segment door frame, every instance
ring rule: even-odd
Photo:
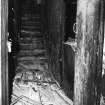
[[[0,67],[0,71],[1,73],[0,78],[1,90],[0,95],[1,97],[0,102],[1,100],[1,105],[9,105],[9,93],[8,89],[9,91],[8,86],[9,88],[8,79],[9,81],[8,76],[8,51],[7,47],[8,33],[8,0],[1,0],[1,14],[0,12],[1,16],[1,31],[0,29],[1,33],[1,34],[0,40],[1,46],[0,45],[1,53],[0,60],[1,58],[0,63],[1,61]]]

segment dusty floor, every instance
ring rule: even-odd
[[[52,75],[47,72],[43,71],[28,71],[24,72],[21,72],[17,73],[17,74],[14,79],[13,86],[13,92],[11,98],[11,104],[9,105],[73,105],[73,104],[72,100],[69,99],[62,90],[59,85],[56,81],[56,79],[55,81]]]

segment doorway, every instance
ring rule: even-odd
[[[29,2],[28,0],[22,0],[24,1],[18,0],[9,0],[8,13],[8,30],[7,32],[9,36],[7,36],[8,42],[9,40],[12,44],[11,45],[11,52],[8,53],[8,61],[9,69],[8,67],[9,72],[7,73],[9,77],[9,84],[7,87],[9,90],[9,95],[11,98],[12,90],[12,85],[14,77],[16,73],[16,67],[18,66],[18,62],[23,62],[24,58],[27,62],[26,56],[32,58],[33,54],[33,52],[31,53],[28,52],[35,48],[35,46],[30,46],[30,45],[32,41],[35,42],[34,38],[36,37],[31,34],[33,34],[31,31],[37,30],[40,31],[40,29],[43,34],[44,32],[44,36],[41,36],[39,33],[38,36],[37,35],[38,39],[37,41],[38,45],[39,45],[39,38],[42,42],[42,39],[41,38],[43,37],[45,39],[40,46],[37,47],[41,48],[45,47],[43,45],[47,46],[48,52],[46,52],[44,56],[43,55],[42,53],[41,53],[36,56],[41,56],[44,57],[47,55],[51,55],[51,59],[50,61],[51,65],[50,68],[54,70],[55,69],[59,69],[55,74],[58,74],[54,77],[58,77],[59,76],[58,80],[60,80],[62,73],[62,71],[60,71],[60,63],[61,64],[63,64],[61,59],[62,57],[62,50],[63,46],[61,42],[66,41],[70,38],[68,37],[75,39],[75,34],[73,31],[73,25],[76,21],[76,2],[67,0],[63,1],[65,2],[65,16],[66,14],[65,27],[63,23],[61,24],[63,25],[59,25],[59,20],[57,20],[58,27],[56,24],[56,20],[53,19],[60,19],[59,16],[55,18],[56,17],[52,17],[51,16],[49,20],[47,16],[48,15],[45,11],[43,12],[47,14],[46,15],[41,13],[40,20],[42,22],[41,26],[33,21],[34,19],[32,18],[37,18],[37,21],[39,21],[39,18],[37,14],[40,9],[43,10],[43,8],[44,6],[48,13],[48,8],[45,4],[50,5],[47,3],[41,1],[43,0],[32,0],[32,2]],[[33,7],[31,7],[31,13],[29,9],[27,10],[28,7],[26,7],[30,5],[33,5]],[[49,31],[48,30],[50,24],[51,28],[55,27],[54,28],[54,31],[53,29]],[[48,40],[50,40],[53,44],[49,43],[51,42],[46,43],[46,40]],[[32,24],[37,24],[38,27],[33,27]],[[61,30],[57,32],[53,32],[56,31],[57,28]],[[54,14],[59,14],[59,12],[57,13],[55,9],[54,13],[55,12]],[[28,31],[29,32],[30,32],[31,42],[30,40]],[[62,17],[62,10],[60,10],[60,13]],[[22,49],[21,52],[23,53],[19,54],[21,48]],[[32,61],[31,63],[28,59],[28,63],[32,64]],[[25,65],[26,66],[29,67],[29,65],[27,66],[27,63],[24,63]],[[64,32],[62,31],[63,27],[65,31]],[[51,21],[51,20],[52,19],[53,21],[53,25]],[[40,7],[41,4],[43,4],[41,8]],[[55,37],[53,37],[53,34],[55,34]],[[47,54],[50,52],[51,50],[51,54]],[[34,51],[34,57],[35,55],[36,54]],[[26,6],[25,3],[26,1],[27,1]],[[25,4],[24,8],[22,8],[23,6]],[[51,37],[48,35],[49,33],[51,36]],[[31,67],[35,67],[32,65],[31,65]],[[57,39],[59,39],[58,43],[57,40]],[[27,43],[27,42],[29,42],[28,46]],[[43,62],[40,63],[43,65]],[[55,62],[51,62],[54,60]],[[43,18],[42,17],[45,17],[45,19]],[[55,65],[56,60],[57,62]],[[62,7],[61,5],[60,9]],[[35,14],[34,14],[35,12],[37,13]],[[29,17],[29,18],[26,17],[30,16]],[[23,19],[23,21],[20,20]],[[58,50],[56,49],[57,47],[58,49]],[[46,61],[46,59],[43,60]],[[7,77],[6,80],[8,80]],[[61,36],[62,33],[62,38]],[[64,40],[63,38],[64,35]],[[25,54],[25,59],[24,57]],[[59,67],[58,65],[59,62]],[[53,66],[56,65],[55,67]],[[27,5],[28,3],[29,5]],[[34,10],[38,10],[36,11]],[[26,21],[27,19],[27,23]],[[50,23],[49,22],[50,19]],[[43,25],[44,23],[44,27]],[[26,28],[28,27],[28,29]],[[64,34],[65,32],[65,36]],[[47,33],[47,37],[46,35]],[[6,39],[5,41],[7,41]],[[8,52],[7,50],[6,52]],[[53,13],[52,14],[53,16]],[[27,25],[28,23],[28,26]],[[56,36],[57,35],[59,36]],[[68,53],[68,50],[67,51]],[[57,68],[56,67],[57,65]]]

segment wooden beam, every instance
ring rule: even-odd
[[[9,96],[8,98],[9,95],[8,94],[8,54],[7,47],[7,43],[8,37],[7,39],[8,29],[8,0],[1,0],[1,75],[2,89],[2,104],[0,105],[9,105],[9,99],[8,101]]]
[[[103,12],[103,0],[78,0],[77,7],[77,32],[77,50],[75,58],[75,74],[74,93],[74,105],[100,105],[100,90],[101,82],[102,68],[102,64],[103,46],[103,39],[104,35],[103,30]]]
[[[1,89],[2,87],[1,74],[1,45],[0,48],[0,105],[2,105],[2,93],[1,95],[2,91]],[[1,10],[0,12],[0,34],[1,32]],[[0,45],[1,43],[1,36],[0,38]],[[0,8],[1,6],[1,0],[0,1]]]
[[[49,47],[49,68],[53,74],[56,80],[61,84],[62,73],[61,73],[63,68],[62,65],[63,65],[62,62],[62,51],[63,53],[62,49],[63,45],[62,41],[63,43],[64,31],[64,4],[63,0],[48,0],[48,19],[49,35],[49,45],[48,43]]]

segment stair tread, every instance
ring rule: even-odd
[[[49,62],[44,62],[40,60],[41,61],[38,60],[34,61],[30,60],[28,61],[21,61],[23,62],[19,61],[18,63],[22,63],[26,65],[34,65],[39,64],[43,65],[48,63]]]
[[[33,26],[23,25],[25,26],[21,26],[21,28],[30,29],[41,28],[41,26]]]
[[[36,56],[36,57],[40,56],[44,56],[48,53],[47,52],[46,50],[20,50],[19,54],[17,55],[22,56]]]
[[[22,33],[28,34],[26,33],[31,34],[37,34],[35,33],[39,34],[42,33],[38,31],[32,32],[34,31],[25,30],[21,30],[21,34]]]
[[[32,45],[36,43],[36,44],[40,43],[38,44],[43,44],[44,42],[45,41],[39,38],[37,39],[38,38],[33,38],[36,40],[32,40],[32,38],[29,40],[19,40],[21,46],[22,45],[29,45],[27,44]]]
[[[40,18],[40,16],[33,16],[35,17],[31,16],[33,17],[22,17],[21,19],[22,21],[33,20],[39,20]]]
[[[19,53],[17,55],[18,58],[25,57],[33,57],[33,56],[37,58],[38,57],[48,57],[47,53],[34,54],[26,54],[24,55],[23,53],[23,55]]]
[[[20,28],[23,30],[31,31],[32,32],[41,31],[41,27],[39,28]]]
[[[20,50],[29,50],[40,49],[44,49],[44,47],[42,46],[35,46],[29,47],[31,46],[25,46],[27,47],[22,48],[24,47],[20,47]]]
[[[22,21],[22,25],[24,23],[31,24],[35,23],[36,24],[41,24],[41,22],[39,21],[33,20],[35,21]]]
[[[36,49],[34,50],[24,50],[26,51],[22,50],[19,52],[22,53],[20,52],[24,53],[32,52],[37,53],[42,53],[47,51],[44,49]]]
[[[29,18],[33,18],[31,19],[35,18],[39,18],[40,16],[40,14],[26,14],[22,15],[21,19]]]
[[[24,45],[29,44],[29,45],[32,44],[37,43],[35,44],[39,43],[43,44],[44,40],[43,40],[39,38],[33,38],[36,40],[32,40],[32,39],[31,37],[28,41],[27,39],[27,38],[24,40],[19,40],[20,44],[26,44]]]
[[[44,42],[39,42],[35,43],[34,41],[34,43],[30,42],[31,43],[19,43],[19,46],[22,47],[32,47],[36,46],[34,47],[40,46],[44,46],[43,43]]]
[[[41,34],[28,34],[24,35],[26,34],[21,34],[20,37],[23,38],[29,38],[29,37],[33,38],[37,38],[38,39],[43,37],[43,35]]]
[[[26,26],[27,27],[21,27],[22,30],[33,31],[37,30],[41,30],[41,27],[30,27],[30,28]]]
[[[32,64],[34,65],[27,64],[29,65],[24,65],[24,68],[26,68],[26,70],[43,70],[43,71],[48,69],[48,65],[47,64],[43,65],[38,64],[40,65],[36,64]]]
[[[32,64],[32,66],[34,61],[34,64],[40,64],[44,65],[44,64],[48,63],[48,59],[31,59],[33,58],[29,59],[30,58],[26,59],[25,58],[23,59],[18,59],[16,60],[20,63],[23,62],[27,62],[27,64]]]
[[[41,34],[21,34],[20,37],[23,38],[29,38],[29,37],[37,39],[42,38],[44,36]]]
[[[39,11],[40,13],[40,7],[37,5],[30,4],[30,0],[29,1],[27,0],[25,4],[22,7],[21,24],[21,31],[20,31],[21,33],[19,37],[19,46],[20,50],[17,56],[17,60],[18,64],[22,63],[23,64],[28,68],[26,69],[44,69],[42,70],[48,69],[48,56],[47,51],[45,47],[44,40],[44,33],[43,35],[41,28],[42,30],[41,17]]]
[[[41,23],[39,22],[23,22],[21,23],[23,27],[24,26],[28,27],[29,25],[29,27],[32,26],[37,26],[41,27]]]
[[[41,44],[41,47],[43,43],[44,45],[44,40],[41,38],[33,38],[28,37],[24,38],[21,38],[19,41],[19,45],[23,45],[21,46],[26,45],[24,46],[29,45],[29,46],[31,45],[35,46],[33,45],[37,46],[36,45],[40,46],[37,44]]]
[[[37,38],[39,39],[35,38],[28,37],[24,38],[20,37],[19,41],[20,39],[20,43],[22,40],[24,42],[25,41],[29,42],[28,41],[34,42],[35,41],[39,41],[37,40],[43,41],[43,38]]]
[[[47,57],[40,57],[31,56],[27,57],[18,57],[17,61],[18,60],[45,60],[49,58]]]
[[[41,24],[34,24],[36,25],[30,24],[22,24],[21,28],[35,28],[39,27],[37,28],[41,27]]]

